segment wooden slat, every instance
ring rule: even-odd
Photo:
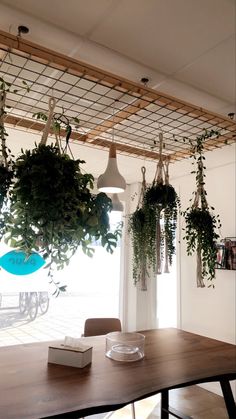
[[[42,133],[45,126],[45,124],[41,122],[29,120],[9,115],[7,115],[4,120],[6,124],[8,124],[13,127],[17,128],[27,128],[25,129],[30,130]],[[87,135],[79,133],[75,131],[74,130],[71,134],[71,139],[79,141],[84,142],[87,140]],[[62,138],[64,137],[65,139],[67,132],[63,129],[62,128],[60,133]],[[54,134],[53,129],[50,129],[49,134],[53,135]]]
[[[5,123],[13,127],[25,128],[42,134],[45,124],[41,122],[29,120],[21,118],[15,116],[7,115],[5,118]],[[130,146],[126,144],[116,143],[116,150],[122,154],[126,154],[149,159],[154,160],[158,160],[160,154],[154,151],[136,147]],[[111,141],[98,137],[101,132],[97,131],[95,136],[95,129],[94,132],[94,138],[89,138],[88,140],[88,135],[79,133],[75,131],[72,131],[71,136],[71,140],[90,144],[100,148],[109,149]],[[221,147],[227,144],[231,144],[235,142],[234,138],[229,135],[220,136],[219,138],[212,138],[208,139],[205,143],[205,148],[207,152],[215,148]],[[189,157],[191,153],[189,148],[184,150],[176,151],[175,153],[167,154],[172,162]],[[63,128],[61,131],[61,137],[64,138],[66,137],[66,132]],[[53,130],[51,129],[49,134],[53,135]],[[165,150],[164,152],[164,158],[165,156]]]
[[[220,136],[217,138],[210,138],[205,141],[204,145],[204,149],[207,151],[212,151],[213,149],[220,148],[226,145],[230,145],[236,141],[229,135],[224,135],[226,136]],[[190,147],[189,149],[178,151],[177,151],[169,156],[172,161],[174,160],[178,160],[190,157],[191,153]]]
[[[122,122],[141,109],[143,109],[150,103],[148,102],[140,99],[136,99],[134,102],[115,114],[115,116],[105,120],[104,122],[96,127],[96,129],[90,131],[88,135],[88,142],[91,142],[93,138],[94,138],[99,134],[103,133],[110,129],[117,124]]]
[[[5,118],[5,123],[13,127],[17,128],[26,128],[27,130],[31,130],[42,134],[45,124],[37,121],[28,120],[21,118],[13,116],[7,115]],[[116,143],[116,147],[117,151],[126,154],[133,155],[139,157],[145,157],[149,159],[156,160],[159,158],[159,154],[155,152],[147,150],[145,151],[142,149],[137,148],[124,144]],[[99,148],[109,149],[111,141],[100,138],[90,140],[90,144],[95,146]],[[75,131],[72,131],[70,139],[76,141],[84,143],[88,142],[87,141],[87,135],[81,134]],[[66,131],[62,129],[61,132],[61,137],[64,138],[66,137]],[[51,129],[49,134],[53,135],[53,130]],[[174,156],[171,158],[174,159]]]
[[[148,150],[139,149],[125,144],[116,143],[116,150],[122,154],[126,154],[136,156],[141,158],[141,157],[153,160],[158,160],[159,156],[159,153]],[[91,144],[105,148],[109,148],[111,143],[112,142],[103,139],[97,138],[93,140]]]

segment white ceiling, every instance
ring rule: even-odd
[[[149,86],[197,105],[225,115],[229,112],[235,112],[236,36],[236,4],[235,0],[72,0],[42,0],[38,1],[26,0],[0,0],[0,29],[17,34],[17,25],[24,24],[30,28],[30,33],[23,36],[32,41],[75,57],[122,76],[137,81],[144,75],[150,78]],[[137,179],[136,164],[135,164],[133,176],[128,177],[131,181]]]
[[[96,1],[92,0],[43,0],[39,1],[25,0],[2,0],[1,3],[20,10],[37,18],[99,44],[119,53],[153,70],[202,90],[231,104],[235,103],[235,34],[236,26],[235,10],[236,4],[235,0],[103,0]],[[32,34],[35,28],[30,28]]]

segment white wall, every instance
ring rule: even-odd
[[[177,259],[179,266],[180,312],[180,322],[179,327],[185,330],[234,344],[236,343],[236,271],[222,270],[216,270],[215,289],[209,288],[197,288],[196,283],[196,260],[195,256],[187,256],[186,251],[186,245],[183,239],[183,220],[181,220],[179,234],[180,238],[180,242],[178,246]],[[221,232],[222,238],[229,236],[236,236],[236,149],[235,145],[230,145],[205,154],[207,170],[206,173],[206,186],[208,203],[215,208],[215,213],[220,215],[222,225]],[[192,169],[190,160],[174,164],[170,169],[172,177],[171,182],[180,193],[181,204],[184,211],[189,205],[189,200],[192,196],[194,189],[194,175],[188,175]],[[217,390],[216,386],[211,384],[208,388],[212,390]]]
[[[129,185],[126,191],[126,209],[125,224],[123,242],[124,244],[123,249],[122,266],[123,264],[121,279],[122,283],[121,304],[121,314],[123,329],[127,331],[141,330],[145,330],[157,327],[156,294],[156,279],[152,277],[148,278],[147,291],[141,291],[139,284],[135,287],[133,277],[132,261],[133,255],[130,236],[128,233],[128,215],[132,213],[136,210],[140,194],[141,187],[141,183],[134,183],[136,184]]]
[[[177,236],[179,240],[177,247],[178,295],[177,294],[179,308],[178,319],[178,327],[184,330],[230,343],[236,344],[236,271],[222,270],[216,270],[216,277],[214,282],[215,288],[197,288],[196,281],[196,256],[186,256],[186,244],[183,238],[184,219],[180,216]],[[222,225],[220,232],[221,238],[236,236],[236,144],[205,153],[206,161],[206,186],[208,203],[215,208],[215,214],[219,214]],[[139,291],[132,283],[132,255],[129,237],[125,237],[125,245],[124,292],[124,323],[126,330],[155,327],[152,315],[156,307],[155,290],[155,281],[149,284],[148,292]],[[190,200],[195,189],[195,175],[190,174],[193,168],[191,159],[172,164],[170,168],[171,182],[180,196],[182,211],[190,205]],[[210,383],[201,386],[222,395],[221,389],[217,383]],[[140,184],[133,184],[127,192],[131,197],[140,192]],[[133,212],[136,208],[136,202],[131,200],[127,205],[127,213]],[[232,383],[233,390],[236,395],[236,384]]]

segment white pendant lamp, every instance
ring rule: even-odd
[[[99,191],[107,193],[117,194],[122,192],[126,189],[126,184],[125,180],[118,170],[116,154],[116,146],[114,142],[114,127],[115,123],[114,116],[114,106],[113,108],[112,131],[112,142],[110,146],[109,153],[109,157],[107,167],[104,173],[98,177],[97,186]]]
[[[119,172],[117,164],[116,153],[116,146],[114,142],[112,142],[110,146],[109,152],[109,156],[107,168],[103,174],[99,176],[97,183],[97,188],[98,186],[99,191],[107,193],[120,193],[124,191],[126,187],[126,183],[124,178],[123,177]]]
[[[124,208],[122,202],[120,201],[117,193],[114,193],[111,198],[112,202],[112,211],[121,212],[123,212]]]

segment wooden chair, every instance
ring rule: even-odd
[[[83,336],[87,337],[91,336],[104,335],[108,333],[117,331],[121,331],[121,323],[119,319],[117,318],[90,318],[85,321],[84,329],[84,333]]]
[[[119,319],[117,318],[89,318],[85,320],[84,331],[83,337],[93,336],[104,335],[108,333],[117,331],[121,331],[121,323]],[[131,403],[131,411],[132,419],[135,419],[135,410],[134,403]]]

